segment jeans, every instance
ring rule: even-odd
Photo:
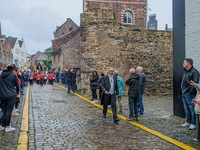
[[[91,89],[92,91],[92,96],[93,100],[96,99],[97,99],[96,89]]]
[[[138,100],[138,102],[139,114],[143,115],[144,111],[143,103],[142,98],[143,94],[144,93],[140,92],[140,96]]]
[[[190,124],[196,125],[196,118],[194,108],[194,104],[191,102],[193,98],[194,100],[195,96],[196,95],[182,94],[182,99],[185,111],[186,117],[187,124],[188,123],[192,123]]]
[[[129,112],[130,110],[129,118],[132,118],[133,116],[133,109],[135,112],[135,117],[138,117],[138,99],[134,99],[130,98],[128,99],[129,101]]]
[[[10,125],[10,123],[12,111],[14,107],[15,101],[15,97],[14,99],[6,100],[2,100],[2,109],[3,113],[2,120],[2,126],[5,127]]]
[[[20,85],[20,93],[23,94],[24,89],[24,85]]]
[[[71,88],[74,93],[74,87],[72,85],[71,81],[67,81],[66,84],[67,82],[68,89],[68,93],[70,93],[70,86]]]
[[[40,85],[44,86],[43,85],[43,83],[44,79],[40,79]]]

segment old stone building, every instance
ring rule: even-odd
[[[31,56],[30,66],[31,70],[35,71],[36,69],[36,64],[37,66],[36,62],[37,64],[37,59],[41,56],[48,60],[49,60],[48,56],[45,54],[39,51],[36,53],[36,54]]]
[[[68,18],[66,22],[59,27],[58,27],[54,33],[54,40],[52,40],[52,45],[53,49],[52,54],[52,69],[56,71],[61,71],[68,68],[72,68],[79,69],[80,67],[80,61],[81,57],[80,52],[80,27],[77,26],[72,20]]]
[[[3,57],[5,65],[6,64],[13,63],[13,56],[10,45],[9,43],[3,43],[2,46],[3,44],[4,52],[4,57]]]
[[[95,70],[100,74],[102,72],[106,74],[109,67],[113,67],[119,71],[119,75],[125,82],[129,77],[129,69],[133,67],[142,66],[147,76],[147,83],[145,93],[147,95],[172,95],[173,83],[172,85],[173,73],[173,54],[172,31],[159,31],[131,29],[131,27],[123,26],[115,22],[115,19],[113,15],[114,11],[106,9],[92,9],[87,11],[81,15],[81,53],[82,57],[81,62],[81,82],[82,94],[86,95],[90,95],[90,85],[89,78]],[[124,92],[127,93],[128,88],[126,85]]]
[[[114,13],[115,18],[114,18],[117,23],[120,23],[124,25],[128,25],[132,26],[133,29],[145,29],[146,27],[147,9],[147,1],[145,0],[83,0],[83,8],[84,12],[87,10],[94,8],[103,8],[110,9],[114,10],[113,15]]]

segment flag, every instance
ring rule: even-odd
[[[26,61],[25,63],[26,67],[29,67],[28,63]]]
[[[150,8],[148,9],[151,11],[152,11]]]

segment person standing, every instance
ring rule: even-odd
[[[104,73],[101,73],[101,78],[99,80],[99,100],[101,100],[102,95],[101,82],[102,78],[104,77]]]
[[[144,110],[142,97],[145,89],[146,83],[146,76],[144,72],[143,73],[143,68],[140,66],[138,66],[136,70],[137,74],[138,73],[140,77],[140,95],[138,101],[139,115],[143,115],[144,114]]]
[[[64,78],[64,74],[63,70],[61,75],[62,83],[63,85],[65,82]]]
[[[72,87],[73,85],[75,92],[77,90],[76,79],[76,75],[75,68],[72,72]]]
[[[132,68],[128,71],[130,72],[130,76],[128,80],[126,81],[126,85],[129,86],[128,93],[129,110],[129,118],[126,118],[127,121],[134,121],[133,113],[133,109],[135,113],[135,118],[137,122],[138,120],[138,105],[137,107],[138,103],[139,94],[140,86],[140,77],[136,72],[134,68]]]
[[[21,95],[25,95],[23,93],[26,79],[25,75],[23,71],[21,71],[20,81],[21,81],[20,87],[20,91]]]
[[[68,85],[68,93],[70,93],[70,88],[72,88],[73,93],[74,91],[74,87],[72,85],[72,72],[69,70],[71,69],[70,67],[66,73],[65,72],[67,87]]]
[[[117,113],[122,113],[123,111],[122,112],[123,108],[122,101],[123,90],[124,88],[123,79],[117,75],[120,73],[116,70],[115,69],[114,74],[117,78],[118,90],[119,92],[117,100],[119,105],[119,112]],[[118,107],[116,107],[116,111],[118,111]]]
[[[194,86],[197,90],[198,92],[197,97],[192,100],[192,102],[195,106],[196,121],[196,139],[195,137],[194,141],[200,142],[200,84],[196,83],[191,80],[190,83],[190,85]]]
[[[101,101],[101,105],[103,105],[103,118],[106,118],[107,109],[109,104],[111,104],[111,107],[113,115],[114,123],[118,123],[119,121],[118,117],[117,119],[116,106],[116,97],[118,97],[118,92],[117,77],[113,76],[114,68],[110,67],[108,71],[108,75],[104,76],[101,81],[102,96]]]
[[[3,115],[1,119],[2,120],[2,124],[0,126],[0,130],[4,130],[5,128],[5,132],[8,132],[15,131],[15,128],[13,128],[10,126],[11,114],[14,107],[15,101],[15,100],[19,94],[19,87],[18,80],[15,74],[13,74],[13,72],[15,69],[15,65],[13,64],[8,64],[6,68],[7,69],[3,71],[0,77],[0,98],[2,102],[2,107]]]
[[[192,103],[192,99],[194,99],[197,93],[197,92],[194,86],[190,85],[190,83],[189,83],[191,80],[195,82],[195,83],[199,83],[199,73],[193,66],[193,60],[190,58],[186,58],[183,63],[184,72],[181,84],[182,99],[185,112],[186,116],[186,123],[185,123],[180,126],[185,127],[189,127],[190,130],[195,130],[196,128],[196,120],[194,108],[194,104]]]
[[[92,99],[93,101],[91,102],[98,102],[97,99],[97,97],[96,90],[99,89],[99,82],[98,84],[99,77],[97,71],[93,71],[92,76],[91,78],[90,76],[90,88],[92,92]]]

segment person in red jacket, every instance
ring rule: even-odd
[[[51,83],[53,86],[53,81],[55,78],[55,76],[52,71],[50,75],[49,76],[50,85]]]
[[[34,80],[32,81],[36,82],[36,79],[37,75],[35,70],[34,73]]]
[[[41,83],[40,82],[40,72],[39,72],[36,77],[37,84]]]
[[[29,76],[29,80],[31,86],[32,84],[33,86],[34,74],[32,71]]]
[[[42,73],[41,72],[40,79],[40,85],[44,86],[43,85],[44,79],[44,75],[46,74]]]

